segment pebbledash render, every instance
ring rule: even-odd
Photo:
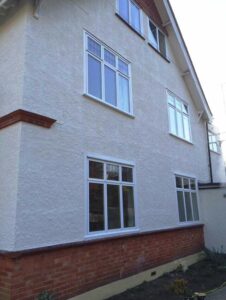
[[[1,0],[0,8],[0,162],[0,299],[35,299],[43,290],[52,293],[59,299],[67,299],[112,282],[199,252],[204,248],[202,209],[199,202],[198,183],[225,181],[225,175],[220,152],[214,139],[208,148],[208,125],[212,116],[168,0],[72,0],[15,1]]]

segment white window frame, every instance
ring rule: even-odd
[[[220,143],[218,139],[217,134],[216,134],[210,130],[208,130],[208,135],[209,145],[210,151],[215,152],[213,153],[221,154],[221,150]],[[215,148],[214,146],[215,144],[217,149],[215,151],[214,147]]]
[[[155,22],[153,22],[149,17],[148,19],[148,40],[150,45],[151,43],[151,46],[157,50],[160,54],[166,58],[167,58],[167,52],[168,54],[167,47],[167,43],[166,34],[157,26]],[[156,27],[157,35],[157,47],[155,47],[151,41],[150,36],[151,35],[150,22]],[[160,50],[159,33],[160,31],[161,33],[164,37],[165,45],[165,54],[163,54]]]
[[[142,35],[143,35],[144,30],[143,29],[143,12],[142,10],[136,2],[132,0],[126,0],[128,1],[129,11],[129,19],[127,20],[120,14],[119,7],[119,1],[121,0],[116,0],[116,13],[127,23],[137,32]],[[132,3],[139,9],[140,21],[140,30],[138,30],[132,25],[131,18],[131,3]]]
[[[175,173],[174,175],[175,189],[177,203],[178,217],[180,226],[181,225],[194,224],[201,223],[201,214],[199,201],[198,184],[197,178],[195,176],[184,174],[179,173]],[[187,219],[187,211],[184,194],[185,192],[189,192],[190,194],[190,200],[191,198],[191,193],[195,193],[196,195],[199,220],[194,220],[194,210],[193,205],[191,200],[192,214],[193,220],[189,221]],[[195,180],[195,190],[191,189],[192,188],[186,189],[183,188],[185,187],[179,188],[177,187],[176,182],[176,177],[180,177],[182,180],[182,185],[183,183],[183,178],[189,179],[189,183],[190,185],[190,180]],[[183,201],[185,212],[185,216],[186,220],[182,222],[181,220],[180,222],[180,214],[178,204],[178,199],[177,192],[179,191],[183,192]]]
[[[188,104],[172,92],[170,90],[166,89],[167,107],[168,111],[168,115],[169,133],[174,136],[175,136],[180,139],[187,142],[192,144],[193,143],[192,140],[191,121],[190,116],[190,109]],[[177,112],[181,113],[182,117],[185,115],[188,117],[189,129],[189,133],[190,139],[186,139],[185,137],[185,133],[184,122],[182,122],[183,130],[183,137],[182,137],[179,135],[178,122],[176,114],[176,112]],[[170,95],[175,98],[175,100],[179,101],[182,105],[186,105],[188,110],[188,112],[187,114],[177,108],[176,109],[176,104],[174,107],[170,102],[169,104],[168,95]],[[173,108],[175,112],[175,117],[176,125],[175,123],[176,129],[176,133],[172,132],[171,129],[171,123],[169,107]],[[183,118],[182,119],[183,121]]]
[[[128,233],[139,232],[138,219],[138,210],[136,188],[136,167],[134,162],[130,161],[123,160],[101,155],[91,153],[85,156],[85,180],[86,184],[85,184],[86,206],[85,204],[86,209],[85,218],[86,228],[86,232],[85,239],[89,239],[107,236],[116,236]],[[98,231],[90,232],[89,229],[89,182],[94,183],[100,183],[104,185],[104,211],[105,229],[102,231]],[[107,184],[120,185],[120,212],[121,228],[117,229],[107,229],[107,223],[108,225],[107,216],[107,199],[106,195],[107,191]],[[134,210],[135,226],[126,228],[123,227],[124,222],[123,217],[123,207],[122,190],[122,186],[132,186],[133,188],[134,206]],[[106,164],[118,165],[120,169],[120,174],[122,167],[128,167],[133,169],[133,182],[123,182],[121,178],[121,173],[119,181],[109,180],[106,179]],[[99,179],[89,178],[89,161],[93,161],[100,162],[104,164],[104,179]]]
[[[128,115],[133,116],[133,112],[132,89],[132,82],[131,67],[131,63],[127,60],[94,36],[90,33],[84,30],[84,80],[85,84],[84,89],[84,95],[85,95],[102,103],[103,104],[121,112]],[[128,102],[129,107],[129,111],[124,110],[105,101],[105,84],[104,67],[106,66],[116,72],[116,103],[119,98],[118,92],[119,90],[118,85],[119,79],[119,75],[127,79],[128,80],[129,104]],[[101,70],[102,92],[102,98],[99,98],[93,95],[89,94],[88,89],[88,55],[92,56],[101,63]],[[101,58],[99,58],[90,52],[88,50],[88,37],[98,43],[101,47]],[[108,63],[104,58],[104,48],[110,52],[115,55],[116,61],[116,65],[115,67]],[[118,68],[118,63],[119,59],[128,65],[128,75],[121,72]]]

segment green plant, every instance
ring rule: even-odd
[[[220,250],[213,248],[212,251],[208,249],[205,249],[205,251],[207,259],[211,261],[214,265],[219,266],[226,266],[226,255],[223,250],[223,246],[221,246]]]
[[[43,292],[42,292],[38,295],[37,300],[54,300],[54,299],[53,295],[48,292],[49,291],[45,291]]]
[[[186,295],[186,293],[188,290],[188,281],[187,281],[183,279],[175,279],[172,284],[171,283],[170,289],[174,294],[179,295]]]

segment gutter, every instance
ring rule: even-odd
[[[210,179],[210,184],[213,184],[213,178],[212,165],[211,154],[210,149],[209,136],[208,131],[209,133],[208,126],[208,122],[206,122],[206,128],[207,140],[208,156],[209,165]]]

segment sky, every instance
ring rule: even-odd
[[[208,102],[215,119],[214,121],[222,133],[225,132],[220,139],[226,139],[226,0],[169,0],[172,6],[193,62]],[[226,158],[226,141],[221,144]]]

